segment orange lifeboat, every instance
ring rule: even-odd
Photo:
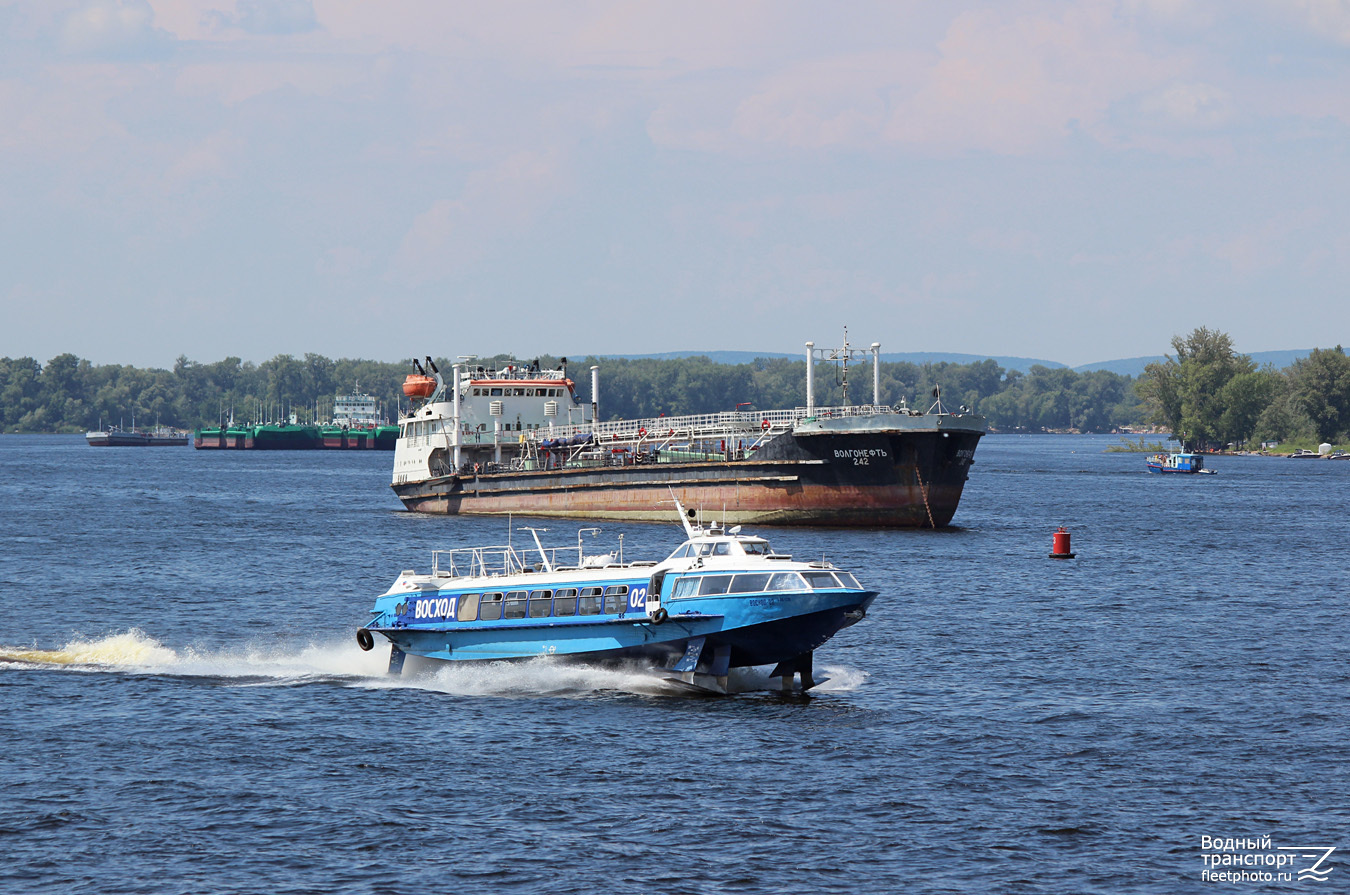
[[[429,398],[435,390],[435,381],[432,377],[421,374],[408,374],[403,384],[403,393],[410,398]]]

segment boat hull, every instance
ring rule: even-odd
[[[550,657],[564,660],[609,663],[639,662],[669,667],[689,652],[690,643],[698,641],[705,663],[719,661],[730,667],[747,667],[790,661],[820,647],[839,631],[859,620],[878,594],[873,591],[773,594],[751,599],[699,599],[668,602],[669,619],[657,624],[643,613],[597,622],[552,620],[542,624],[521,621],[493,626],[422,625],[397,628],[370,627],[406,654],[449,662],[481,662]]]
[[[943,527],[949,525],[956,511],[982,429],[935,429],[928,431],[905,431],[784,433],[743,460],[615,465],[442,476],[419,482],[395,482],[392,487],[407,509],[424,513],[490,515],[518,514],[589,519],[652,521],[668,520],[671,492],[687,506],[697,508],[731,524],[805,525],[852,527]]]

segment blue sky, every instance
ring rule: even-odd
[[[200,361],[309,353],[390,360],[420,354],[626,354],[696,349],[795,352],[803,342],[880,341],[885,352],[944,351],[1039,357],[1075,364],[1167,351],[1171,337],[1203,325],[1228,332],[1245,352],[1350,342],[1350,3],[1339,0],[1118,0],[1114,2],[537,2],[173,0],[0,1],[0,356],[76,354],[100,363],[170,366],[180,353]]]

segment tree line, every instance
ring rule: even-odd
[[[239,422],[279,421],[294,413],[300,421],[328,421],[334,395],[360,391],[375,397],[391,420],[408,407],[400,386],[412,363],[328,358],[311,353],[299,358],[283,354],[257,365],[232,356],[211,364],[179,357],[172,370],[94,364],[66,353],[42,364],[31,358],[0,358],[0,430],[8,432],[79,432],[110,424],[195,428],[234,419]],[[881,363],[880,402],[925,410],[939,399],[947,410],[968,408],[985,414],[999,430],[1070,430],[1104,432],[1141,421],[1144,413],[1131,378],[1103,371],[1083,373],[1034,365],[1025,374],[988,360],[969,364]],[[722,364],[701,356],[678,359],[608,359],[588,357],[568,367],[580,399],[589,404],[589,367],[600,366],[600,414],[606,419],[716,412],[738,408],[775,409],[803,406],[806,402],[805,359],[764,358],[743,364]],[[833,363],[817,362],[814,379],[817,405],[873,403],[873,372],[870,362],[853,363],[847,376]],[[504,355],[476,361],[491,368],[505,365],[512,359]],[[546,356],[537,359],[544,367],[556,367],[562,359]],[[438,358],[438,367],[448,376],[451,362]]]
[[[1259,443],[1345,442],[1350,436],[1350,361],[1340,344],[1331,349],[1316,349],[1286,369],[1258,368],[1249,356],[1237,352],[1228,334],[1201,327],[1185,337],[1178,335],[1171,340],[1175,355],[1165,355],[1165,361],[1148,365],[1136,388],[1152,421],[1167,428],[1189,449],[1255,446]]]

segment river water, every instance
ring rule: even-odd
[[[779,551],[832,560],[882,592],[867,618],[817,651],[816,669],[831,679],[808,697],[774,695],[753,672],[725,699],[672,694],[638,672],[537,664],[447,669],[415,680],[385,677],[386,651],[360,652],[352,634],[400,569],[428,567],[431,548],[503,542],[506,521],[417,517],[402,512],[387,485],[390,454],[93,449],[76,437],[0,436],[0,657],[0,693],[0,891],[130,893],[374,892],[743,893],[1342,891],[1350,874],[1350,591],[1343,543],[1350,463],[1221,456],[1214,476],[1148,476],[1141,454],[1105,453],[1118,439],[1083,436],[989,436],[981,443],[953,531],[764,530]],[[676,525],[611,524],[594,542],[656,560],[680,540]],[[1296,869],[1314,862],[1297,850],[1334,847],[1317,880],[1206,881],[1204,871]],[[1048,559],[1054,528],[1070,529],[1076,560]],[[547,542],[575,543],[579,523],[515,521],[548,526]]]

